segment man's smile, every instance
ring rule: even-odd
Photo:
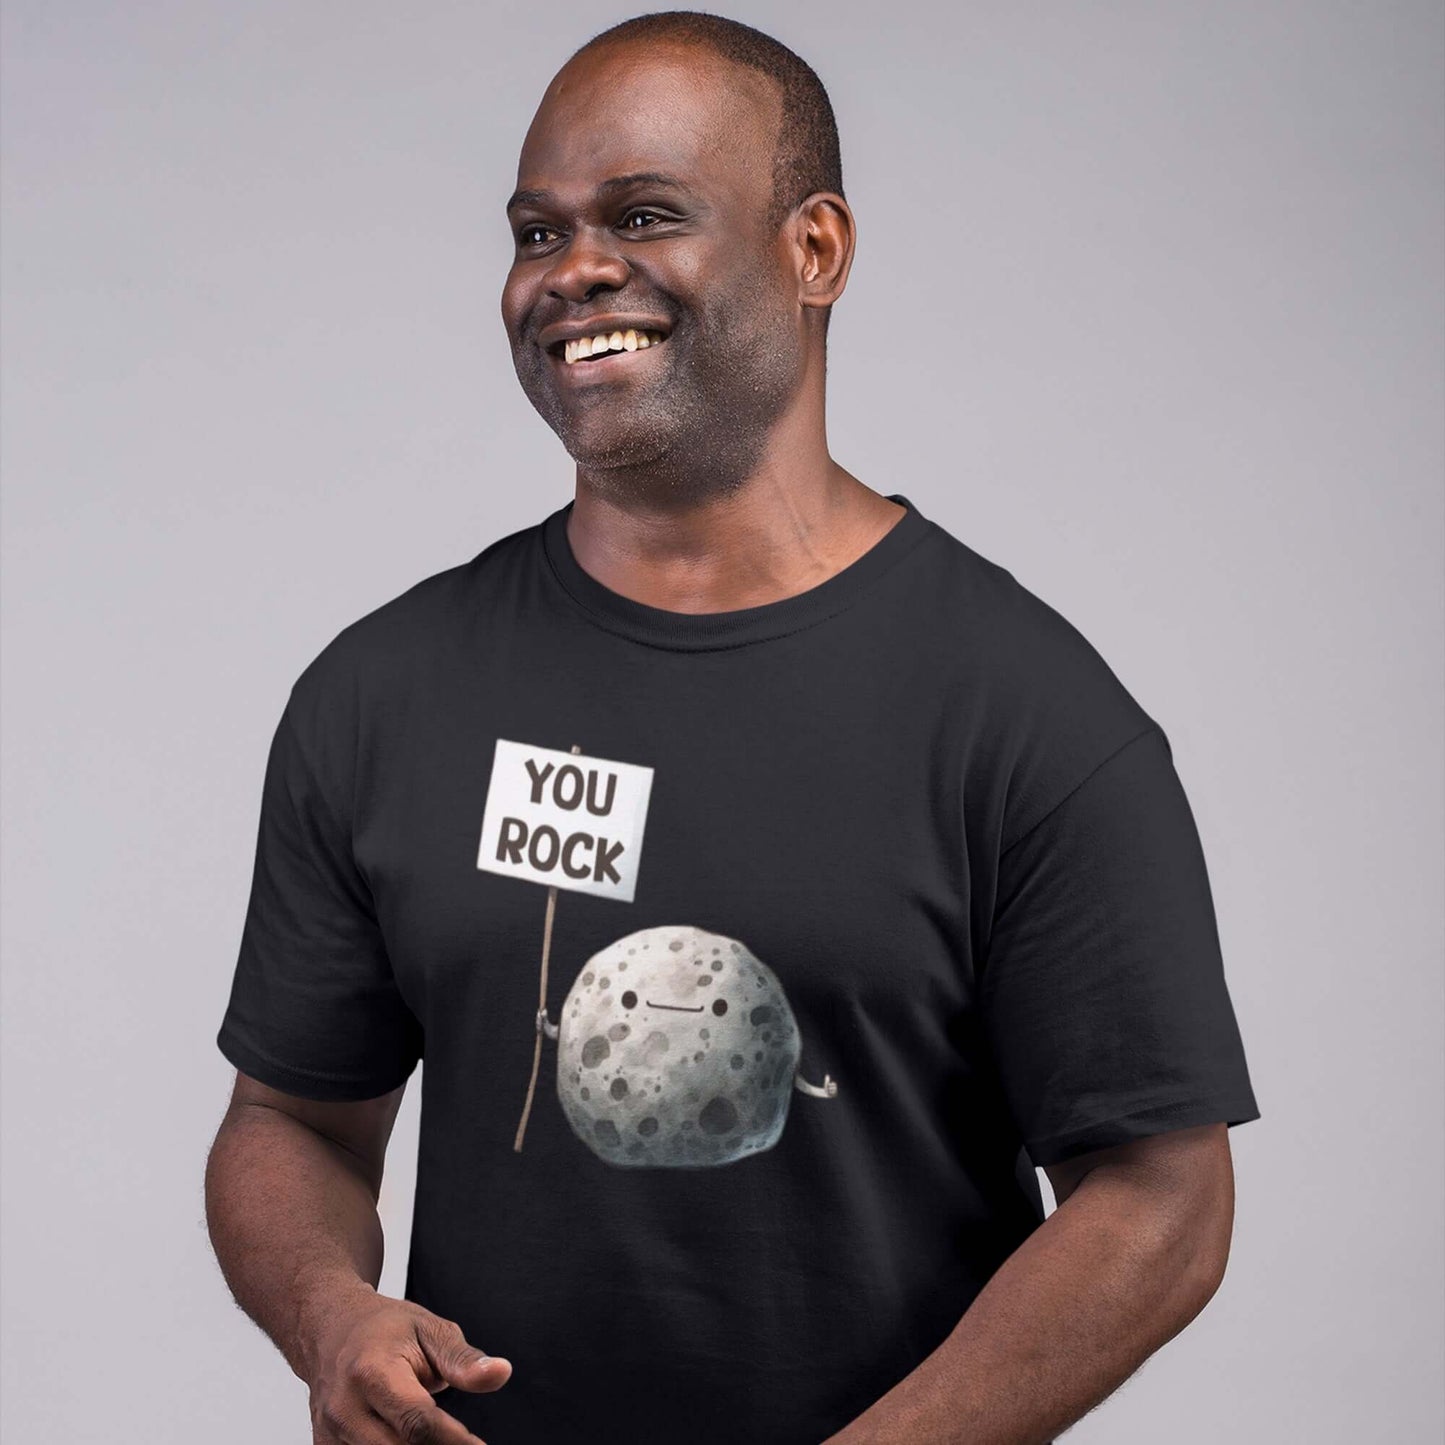
[[[601,332],[589,337],[565,341],[562,346],[563,362],[570,366],[580,361],[591,360],[614,354],[624,354],[648,349],[654,345],[661,344],[665,338],[662,332],[650,330],[636,330],[630,328],[624,331],[616,330],[609,333]]]
[[[604,316],[569,325],[544,328],[538,340],[567,382],[613,379],[652,363],[648,353],[667,342],[671,330],[663,321],[649,317]]]
[[[665,342],[655,339],[642,346],[640,339],[630,350],[625,346],[615,349],[605,344],[600,348],[593,346],[586,356],[577,355],[577,348],[589,346],[588,338],[576,343],[567,343],[567,350],[551,352],[552,365],[560,375],[560,383],[567,387],[620,380],[632,373],[657,366],[652,356]]]

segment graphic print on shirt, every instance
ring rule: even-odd
[[[652,768],[497,739],[477,868],[548,885],[532,1075],[514,1149],[520,1153],[535,1090],[544,1038],[556,1041],[558,1102],[576,1137],[604,1162],[621,1167],[707,1167],[734,1162],[773,1147],[782,1135],[794,1089],[812,1097],[835,1098],[838,1084],[825,1074],[821,1084],[810,1084],[798,1070],[803,1041],[779,977],[741,941],[689,925],[652,926],[621,937],[587,959],[564,1001],[560,1025],[550,1021],[546,1006],[550,945],[558,888],[633,901],[652,778]]]
[[[802,1044],[793,1014],[778,977],[741,942],[685,924],[643,929],[617,940],[588,960],[564,1002],[558,1036],[558,1096],[573,1131],[601,1159],[622,1166],[665,1167],[724,1164],[773,1147],[782,1134],[793,1089],[819,1097],[834,1097],[838,1086],[827,1074],[821,1086],[807,1083],[798,1072]]]

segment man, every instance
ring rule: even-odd
[[[718,17],[668,11],[596,36],[554,78],[526,135],[509,215],[517,247],[501,305],[521,386],[577,463],[572,502],[352,623],[294,684],[269,756],[250,906],[220,1045],[239,1077],[207,1168],[211,1234],[232,1291],[309,1386],[316,1443],[923,1445],[1047,1442],[1097,1403],[1205,1306],[1225,1272],[1234,1204],[1227,1126],[1259,1117],[1223,974],[1204,860],[1164,734],[1068,622],[897,494],[875,492],[830,459],[824,429],[825,332],[855,251],[830,103],[812,70],[768,36]],[[420,1158],[405,1301],[377,1294],[383,1243],[375,1208],[388,1136],[406,1080],[424,1055]],[[1045,1168],[1060,1204],[1046,1222],[1033,1165]]]

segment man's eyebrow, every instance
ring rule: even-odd
[[[664,173],[647,171],[609,178],[598,186],[598,193],[604,196],[639,185],[651,185],[684,191],[688,190],[686,183],[675,177]],[[508,212],[525,205],[543,206],[554,200],[553,193],[544,189],[526,189],[515,191],[504,208]]]

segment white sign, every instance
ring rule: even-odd
[[[653,772],[652,768],[498,739],[485,806],[477,868],[534,882],[631,902],[634,896]]]

